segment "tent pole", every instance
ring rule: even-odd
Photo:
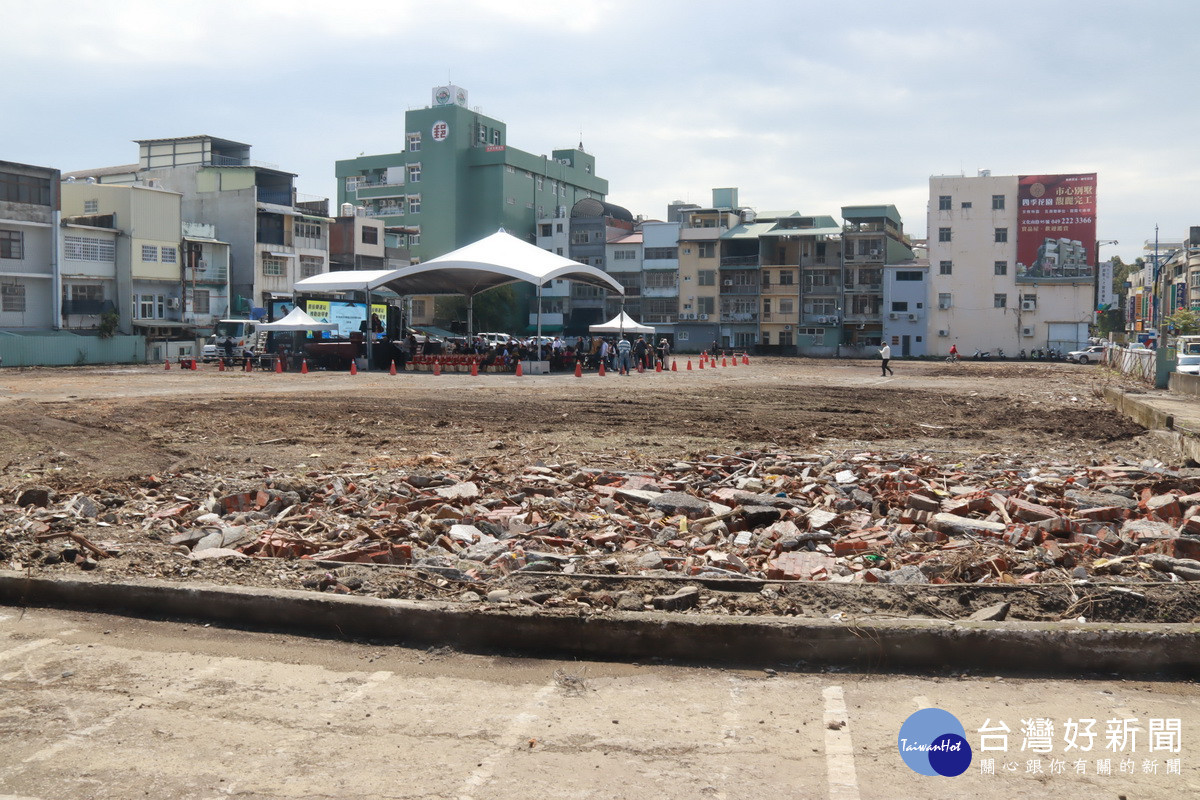
[[[538,360],[541,361],[541,356],[542,316],[542,296],[543,284],[539,283],[537,286],[537,338],[536,343]]]
[[[470,345],[473,333],[473,306],[474,294],[468,294],[467,297],[468,304],[467,309],[467,332],[468,346]]]
[[[366,325],[365,341],[366,340],[365,354],[367,361],[367,368],[370,369],[372,362],[373,334],[371,322],[371,292],[368,286],[365,293],[366,305],[365,313]]]

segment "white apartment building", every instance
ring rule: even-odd
[[[1094,251],[1094,242],[1057,241],[1041,252],[1055,256],[1054,275],[1042,279],[1018,266],[1019,208],[1020,176],[993,176],[985,170],[977,176],[931,176],[928,212],[929,296],[927,353],[945,356],[953,344],[967,358],[977,349],[994,353],[1001,348],[1009,356],[1039,348],[1073,349],[1086,342],[1093,313],[1095,278],[1076,263]]]

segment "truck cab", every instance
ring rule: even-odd
[[[248,350],[254,350],[258,321],[246,319],[222,319],[217,322],[212,332],[206,339],[202,349],[202,361],[207,362],[216,361],[227,356],[225,345],[226,340],[232,341],[232,357],[239,359],[244,358]]]

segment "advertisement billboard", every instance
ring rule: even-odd
[[[1079,174],[1019,176],[1017,254],[1016,282],[1021,283],[1092,283],[1095,278],[1094,252],[1096,239],[1096,173]]]
[[[319,322],[335,322],[340,327],[334,332],[321,332],[322,338],[341,337],[348,337],[351,332],[362,330],[366,321],[364,304],[351,302],[308,300],[304,302],[306,312]],[[387,319],[387,306],[383,304],[372,304],[371,310],[382,322]]]

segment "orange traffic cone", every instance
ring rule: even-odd
[[[699,361],[699,369],[703,370],[706,365],[706,358],[703,353]]]
[[[358,371],[357,369],[356,360],[352,359],[349,371],[351,375],[357,375]]]
[[[226,366],[224,358],[219,359],[219,366],[218,371],[226,371]]]
[[[397,371],[394,359],[391,359],[389,374],[393,376],[397,375]]]
[[[671,371],[678,371],[677,364],[678,363],[674,360],[673,359],[671,366]]]
[[[164,360],[164,370],[169,372],[170,368],[170,363],[169,358],[168,358]]]
[[[441,372],[441,364],[440,360],[435,360],[434,364],[433,373],[436,376],[440,376]]]
[[[522,365],[520,361],[518,361],[516,367],[516,373],[515,373],[517,377],[523,377],[523,370]]]
[[[307,360],[303,358],[302,362],[301,371],[300,369],[301,374],[308,374],[309,371],[307,365]]]
[[[280,374],[284,371],[281,357],[277,357],[276,360],[275,373]]]
[[[655,367],[655,371],[659,373],[663,371],[662,366],[662,362],[660,361],[656,361]]]
[[[606,374],[605,363],[601,361],[599,366],[598,375],[603,378]]]
[[[742,360],[743,365],[749,365],[749,360],[748,355],[744,354]]]
[[[727,358],[723,356],[721,362],[721,366],[724,367],[728,367],[728,363]]]
[[[582,371],[581,362],[577,360],[575,368],[575,377],[582,377]]]
[[[730,366],[736,367],[738,364],[738,359],[736,355],[736,354],[732,357]]]
[[[691,360],[689,358],[686,363],[686,369],[687,371],[691,371],[693,369]]]
[[[473,360],[471,362],[471,373],[470,373],[472,377],[478,376],[478,362]]]

